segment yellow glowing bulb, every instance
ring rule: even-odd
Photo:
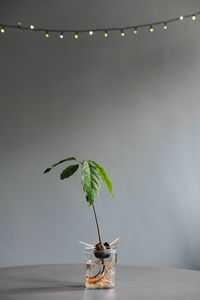
[[[178,19],[183,20],[184,18],[184,16],[180,16],[180,18]]]
[[[122,30],[121,32],[121,36],[124,37],[125,35],[125,34]]]
[[[49,34],[50,33],[46,32],[45,37],[48,38],[49,38]]]
[[[194,14],[192,17],[192,20],[196,20],[196,16]]]
[[[5,31],[4,27],[1,28],[1,33],[4,33]]]
[[[164,24],[163,29],[166,30],[167,28],[167,24]]]
[[[74,36],[75,39],[78,39],[78,34],[77,32]]]
[[[135,34],[137,34],[137,29],[135,28],[133,32]]]
[[[30,25],[30,29],[33,30],[34,30],[35,26],[34,28],[34,25]]]
[[[63,33],[60,34],[60,39],[63,39],[64,37]]]
[[[89,32],[89,35],[93,35],[94,33],[91,29]]]
[[[154,31],[153,27],[150,27],[150,32],[154,32]]]
[[[108,33],[106,31],[104,34],[104,37],[108,37]]]
[[[20,21],[17,23],[18,27],[22,26],[22,23]]]

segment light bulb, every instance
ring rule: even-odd
[[[22,25],[22,24],[19,20],[17,23],[18,28],[19,27],[23,26]]]
[[[77,32],[74,36],[75,39],[78,39],[78,34]]]
[[[150,32],[154,32],[154,30],[152,26],[150,26]]]
[[[137,34],[138,30],[137,32],[137,28],[135,28],[133,32],[135,34]]]
[[[108,32],[106,31],[105,30],[104,37],[108,37]]]
[[[194,14],[192,17],[192,20],[196,20],[196,16]]]
[[[60,35],[60,39],[63,39],[64,37],[63,32],[61,32]]]
[[[164,30],[168,29],[167,28],[167,24],[165,23],[163,27]]]
[[[49,38],[49,34],[47,30],[45,36],[47,38]]]
[[[30,25],[30,29],[33,30],[34,30],[35,26],[34,28],[34,25]]]
[[[5,31],[4,26],[2,26],[1,31],[1,33],[4,33]]]
[[[124,30],[121,30],[121,36],[124,37],[125,35],[126,34],[122,31]]]
[[[91,29],[89,32],[89,35],[93,35],[94,33]]]
[[[182,21],[184,18],[184,16],[180,16],[179,19]]]

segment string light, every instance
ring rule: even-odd
[[[163,29],[166,30],[167,28],[167,23],[164,23]]]
[[[64,37],[62,32],[70,33],[74,33],[74,38],[78,40],[79,34],[83,35],[82,34],[86,33],[92,36],[95,32],[101,32],[103,33],[105,38],[107,38],[109,33],[114,31],[121,32],[121,36],[125,37],[125,32],[128,30],[132,30],[133,33],[136,34],[138,33],[138,29],[143,28],[149,28],[150,32],[154,32],[154,29],[158,27],[158,26],[162,26],[163,29],[166,30],[168,26],[168,24],[177,22],[178,20],[182,21],[189,18],[195,21],[200,14],[200,10],[191,14],[182,15],[178,17],[173,18],[166,20],[161,20],[156,22],[143,24],[123,27],[119,28],[120,27],[102,28],[97,28],[93,30],[89,29],[81,29],[77,31],[75,30],[77,29],[63,29],[63,31],[60,31],[60,29],[52,28],[48,28],[36,27],[32,24],[28,26],[24,26],[19,20],[16,25],[6,24],[0,24],[0,32],[3,33],[5,32],[5,28],[23,30],[25,31],[34,30],[37,32],[41,32],[47,37],[49,37],[49,32],[53,32],[59,34],[61,39]]]
[[[150,32],[154,32],[154,30],[151,24],[150,28]]]
[[[63,32],[61,32],[60,35],[60,39],[63,39],[64,37]]]

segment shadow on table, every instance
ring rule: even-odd
[[[23,283],[17,287],[12,288],[12,287],[5,289],[1,290],[0,293],[1,296],[5,295],[9,295],[13,294],[17,295],[29,294],[44,293],[48,293],[70,291],[75,291],[84,290],[85,288],[84,284],[79,283],[67,282],[42,280],[39,282],[37,279],[35,283],[34,278],[33,280],[30,280],[30,284],[26,284],[24,287],[24,283]],[[40,283],[37,285],[36,283]]]

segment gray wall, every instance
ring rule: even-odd
[[[110,241],[117,236],[133,238],[119,247],[119,263],[128,264],[183,267],[200,269],[200,240],[199,236],[200,216],[200,86],[199,82],[200,66],[200,21],[187,21],[169,25],[167,32],[159,29],[152,34],[143,29],[136,37],[131,32],[129,37],[122,39],[118,33],[113,33],[107,40],[99,33],[92,37],[85,35],[76,40],[70,35],[62,41],[55,36],[47,40],[40,34],[6,30],[5,36],[0,35],[1,80],[0,132],[1,136],[0,159],[0,266],[28,264],[83,262],[83,247],[76,242],[80,240],[97,243],[97,236],[92,209],[88,208],[82,191],[79,173],[65,182],[60,182],[58,176],[63,166],[45,177],[41,172],[52,163],[67,156],[76,156],[81,159],[93,159],[104,165],[113,182],[116,200],[112,199],[104,185],[96,205],[104,241]],[[93,25],[97,27],[145,23],[192,12],[199,9],[199,1],[99,1],[1,1],[0,21],[15,24],[19,19],[25,24],[35,23],[41,26],[87,28]]]

